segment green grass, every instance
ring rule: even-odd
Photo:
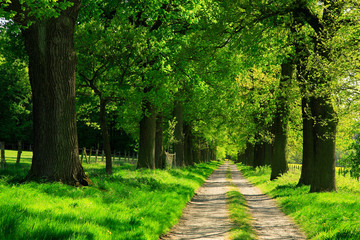
[[[300,174],[300,169],[293,169],[275,181],[270,181],[270,167],[257,168],[256,171],[250,167],[238,164],[239,169],[243,172],[244,176],[266,193],[275,198],[284,212],[292,217],[302,228],[309,239],[360,239],[360,183],[354,179],[337,175],[337,185],[338,191],[330,193],[309,193],[309,186],[296,187]]]
[[[13,160],[10,151],[6,151],[8,167],[0,170],[0,239],[125,239],[133,240],[150,239],[157,239],[171,228],[178,220],[186,203],[193,197],[194,192],[220,163],[212,162],[182,169],[160,170],[135,170],[134,166],[127,164],[120,166],[114,166],[114,173],[111,177],[104,174],[104,163],[83,165],[95,186],[78,188],[58,183],[49,183],[41,184],[33,182],[22,184],[16,183],[24,177],[29,169],[31,157],[29,153],[24,152],[22,162],[20,166],[15,166],[16,153]]]
[[[232,179],[231,172],[229,166],[226,176],[229,183],[228,190],[226,194],[227,200],[227,204],[230,215],[230,219],[234,225],[230,231],[229,237],[233,240],[247,240],[256,239],[256,234],[252,227],[251,223],[252,219],[247,207],[246,201],[242,194],[241,194],[236,186],[232,183]]]

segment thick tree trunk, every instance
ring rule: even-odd
[[[5,167],[6,163],[5,156],[5,142],[0,142],[1,147],[0,145],[1,151],[1,156],[0,167]]]
[[[312,169],[313,169],[312,165],[314,161],[314,135],[313,131],[314,123],[313,119],[311,118],[311,114],[308,114],[310,110],[311,103],[313,100],[312,98],[308,99],[304,96],[302,99],[302,108],[303,130],[303,150],[302,159],[303,157],[302,164],[301,175],[299,180],[298,185],[310,185],[312,180]]]
[[[79,160],[76,121],[75,92],[75,79],[76,57],[73,40],[73,36],[78,13],[80,6],[80,2],[75,1],[73,6],[62,12],[58,18],[52,18],[48,20],[38,21],[22,31],[25,41],[26,49],[29,56],[29,75],[33,96],[33,113],[34,141],[32,165],[27,177],[28,180],[44,179],[50,181],[60,181],[67,184],[74,185],[88,185],[91,181],[86,175]]]
[[[190,125],[188,124],[184,124],[184,131],[185,135],[184,142],[184,161],[186,166],[189,166],[194,164],[193,154],[194,144],[194,138],[192,133],[192,129]]]
[[[100,126],[102,134],[103,142],[103,148],[105,153],[106,169],[106,173],[108,174],[112,174],[112,157],[110,140],[106,118],[106,107],[107,101],[103,99],[100,96]]]
[[[156,124],[156,115],[154,107],[150,103],[146,101],[144,105],[145,110],[144,110],[144,114],[142,119],[140,122],[140,130],[139,153],[139,157],[137,165],[137,168],[144,168],[155,169],[155,146]]]
[[[161,113],[157,115],[156,120],[156,126],[155,145],[155,167],[158,169],[163,169],[165,168],[165,164],[166,158],[165,153],[163,147],[163,113]]]
[[[183,127],[184,123],[183,118],[183,104],[178,102],[175,106],[174,113],[174,115],[176,118],[177,123],[175,127],[175,131],[174,132],[176,141],[175,145],[176,159],[176,165],[177,167],[181,167],[185,166],[184,157],[184,134]]]
[[[288,107],[287,96],[287,89],[292,77],[294,68],[292,63],[289,62],[281,64],[281,77],[279,87],[279,94],[277,100],[277,107],[274,121],[273,126],[273,132],[275,136],[273,148],[274,148],[272,161],[271,162],[271,175],[270,180],[273,180],[277,178],[288,171],[288,166],[286,156],[287,134],[287,128],[289,111]]]
[[[22,151],[22,142],[20,139],[18,142],[18,150],[17,155],[16,164],[20,164],[21,157]]]
[[[312,114],[315,119],[314,130],[313,134],[314,138],[314,156],[313,173],[310,192],[323,192],[336,191],[335,170],[335,145],[336,131],[338,120],[330,99],[330,96],[324,96],[322,97],[315,97],[311,110]]]

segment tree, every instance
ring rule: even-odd
[[[22,31],[29,60],[29,77],[32,89],[34,136],[33,156],[32,165],[27,177],[28,180],[43,179],[50,181],[59,181],[73,185],[88,185],[91,181],[86,175],[79,160],[76,123],[75,92],[75,78],[76,56],[74,48],[73,37],[77,17],[81,2],[76,0],[60,4],[52,3],[45,4],[49,11],[45,11],[43,6],[37,6],[39,10],[31,10],[38,3],[30,2],[22,2],[15,0],[5,6],[5,10],[13,14],[12,18],[15,22],[24,27]]]
[[[277,106],[273,126],[273,132],[275,136],[273,147],[274,148],[273,155],[271,162],[271,174],[270,179],[273,180],[277,178],[288,171],[288,167],[287,163],[286,154],[287,136],[289,111],[288,94],[287,90],[290,86],[293,73],[293,65],[288,59],[286,63],[281,64],[281,77],[278,91],[279,89],[277,100]]]

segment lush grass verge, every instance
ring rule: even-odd
[[[355,180],[348,177],[337,176],[337,181],[338,191],[330,193],[309,193],[309,186],[296,187],[300,174],[300,169],[293,169],[275,181],[270,181],[270,168],[267,167],[254,169],[240,164],[237,165],[246,178],[259,187],[267,194],[275,198],[284,212],[294,218],[296,222],[300,225],[310,239],[360,239],[360,184]]]
[[[238,189],[232,182],[232,178],[230,168],[228,168],[227,173],[227,179],[229,183],[227,193],[226,193],[228,209],[230,214],[230,219],[234,225],[229,234],[230,239],[235,240],[249,240],[256,239],[256,234],[251,225],[251,216],[248,211],[246,201],[242,194],[240,193]]]
[[[167,232],[178,220],[187,202],[193,196],[194,192],[220,163],[212,162],[182,169],[160,170],[153,171],[149,170],[135,170],[134,166],[129,165],[115,166],[113,176],[107,176],[104,172],[104,164],[83,165],[95,186],[78,188],[58,183],[49,183],[41,184],[33,182],[22,184],[16,182],[26,175],[30,165],[25,158],[20,166],[15,166],[7,155],[8,163],[7,169],[0,169],[0,239],[125,239],[137,240],[146,239],[158,239],[160,235]]]

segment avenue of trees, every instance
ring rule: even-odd
[[[45,179],[49,181],[59,181],[73,185],[88,185],[92,181],[86,176],[79,159],[79,146],[99,147],[104,150],[106,158],[106,174],[112,174],[112,150],[120,146],[121,150],[138,151],[137,168],[165,168],[165,150],[176,153],[176,167],[182,167],[228,155],[245,164],[255,167],[271,165],[271,181],[287,171],[289,160],[303,163],[299,184],[311,185],[311,192],[336,191],[335,170],[336,161],[349,168],[354,176],[360,176],[359,109],[359,50],[360,23],[359,2],[351,0],[322,1],[304,0],[257,1],[177,0],[135,1],[72,0],[68,1],[0,0],[0,100],[1,114],[0,141],[32,144],[33,155],[32,166],[26,180]]]

